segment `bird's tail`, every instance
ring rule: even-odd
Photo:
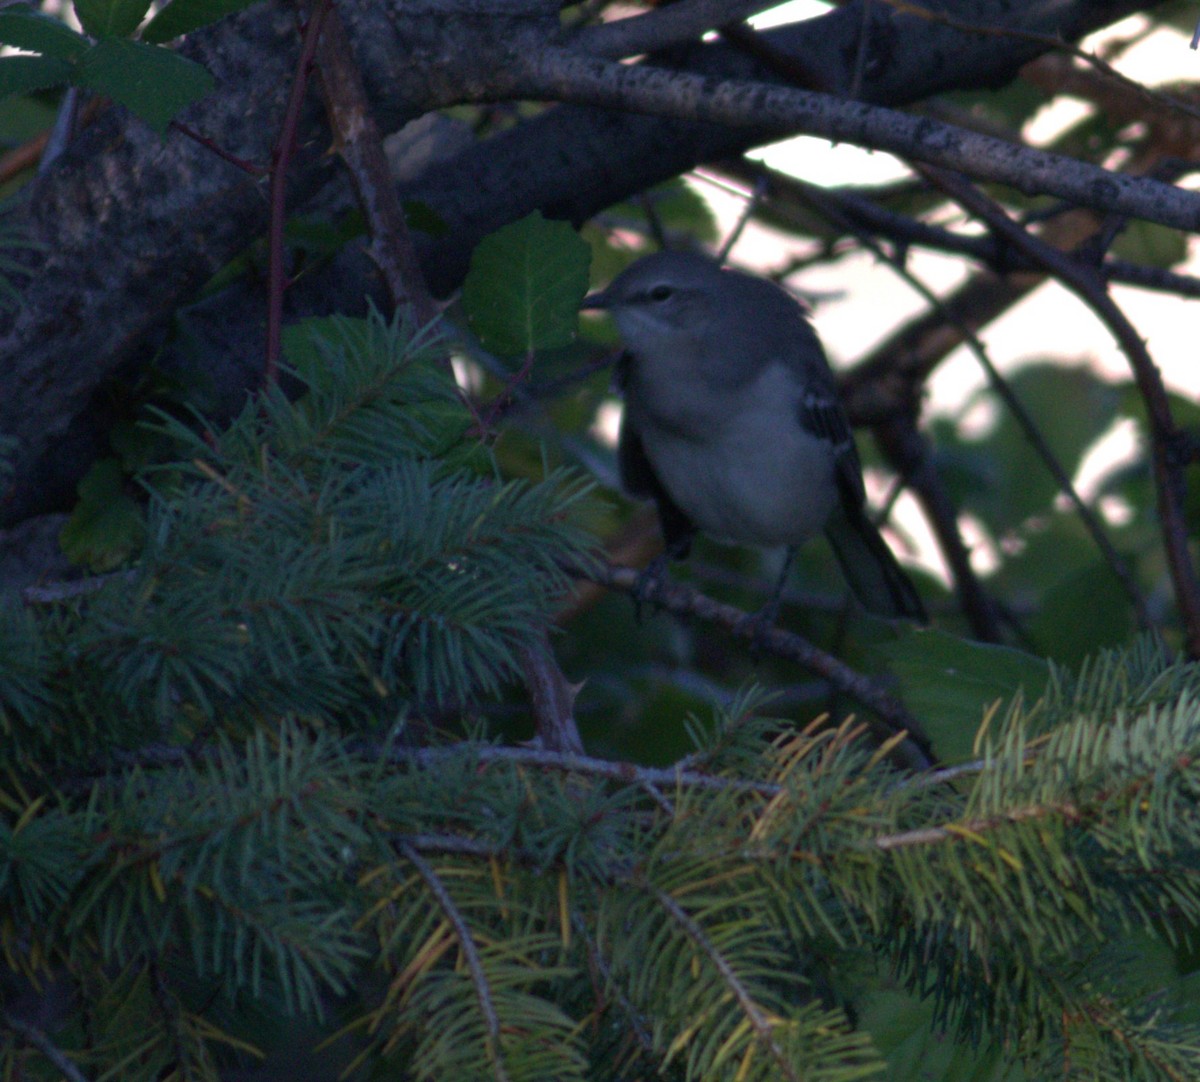
[[[923,624],[928,623],[928,616],[913,584],[898,563],[883,538],[861,509],[849,510],[839,505],[826,528],[826,533],[845,576],[853,592],[863,606],[872,613],[889,618],[904,618]]]

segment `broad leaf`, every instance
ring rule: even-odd
[[[940,760],[952,762],[971,758],[975,735],[986,711],[998,700],[1007,700],[1022,691],[1027,701],[1038,698],[1049,679],[1049,668],[1045,660],[1012,648],[968,641],[939,630],[914,631],[893,641],[873,647],[900,681],[900,695],[907,706],[926,728]]]
[[[89,41],[59,20],[22,7],[0,11],[0,43],[47,57],[63,60],[73,60],[88,48]]]
[[[256,0],[175,0],[158,12],[142,32],[142,40],[153,43],[162,43],[217,21],[224,17],[249,7]]]
[[[463,303],[472,327],[486,348],[504,357],[568,344],[576,332],[578,308],[588,286],[589,247],[567,223],[548,221],[536,212],[486,237],[474,251],[463,291]]]
[[[71,78],[72,66],[67,60],[45,56],[0,56],[0,99],[16,94],[43,89],[65,83]]]
[[[104,458],[94,463],[77,487],[80,499],[60,533],[60,542],[65,553],[75,563],[99,571],[111,570],[126,561],[142,544],[145,526],[141,507],[126,490],[127,480],[120,462],[113,458]]]
[[[75,0],[75,10],[81,24],[87,33],[97,38],[128,38],[139,26],[149,7],[149,0]]]
[[[168,124],[183,108],[205,95],[214,85],[213,77],[201,66],[164,48],[120,39],[107,39],[99,42],[81,58],[76,81],[79,85],[107,94],[128,108],[161,134],[165,133]]]

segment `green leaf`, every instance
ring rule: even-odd
[[[968,641],[938,630],[910,631],[893,641],[879,644],[872,649],[887,661],[889,669],[899,678],[901,698],[929,732],[940,760],[952,762],[971,758],[975,734],[988,708],[997,700],[1007,700],[1021,690],[1028,701],[1039,697],[1050,676],[1047,661],[1013,648]]]
[[[471,324],[485,347],[502,356],[512,356],[568,344],[575,335],[579,305],[588,287],[589,249],[569,224],[547,220],[536,212],[486,237],[474,251],[463,291],[463,303]]]
[[[110,458],[97,460],[77,487],[80,500],[61,531],[60,542],[65,553],[73,562],[100,571],[111,570],[126,561],[141,546],[144,535],[144,521],[141,508],[126,490],[126,476],[119,460]]]
[[[1101,380],[1083,366],[1065,367],[1060,364],[1042,363],[1026,366],[1009,379],[1009,384],[1038,429],[1048,447],[1068,476],[1073,476],[1088,449],[1108,429],[1115,417],[1120,396],[1117,388]],[[984,472],[955,495],[965,508],[979,515],[997,535],[1018,526],[1031,517],[1049,514],[1058,488],[1049,470],[1012,414],[997,400],[998,420],[993,430],[981,439],[962,441],[958,450],[980,452],[976,463]]]
[[[1102,562],[1096,562],[1072,572],[1044,594],[1040,608],[1028,630],[1033,644],[1048,656],[1065,666],[1075,666],[1100,649],[1124,643],[1135,630],[1130,600],[1110,567]]]
[[[1131,220],[1117,237],[1112,247],[1113,254],[1125,259],[1162,268],[1169,268],[1182,262],[1187,257],[1187,236],[1180,230],[1138,220]]]
[[[164,48],[120,39],[107,39],[99,42],[81,58],[76,79],[78,85],[106,94],[127,107],[160,134],[164,134],[171,119],[185,107],[207,94],[214,84],[214,79],[203,67]]]
[[[433,237],[444,237],[450,232],[449,227],[445,220],[428,204],[419,200],[405,200],[402,204],[402,208],[408,227],[413,230],[418,230],[426,233]]]
[[[87,49],[89,43],[86,38],[74,31],[59,20],[25,8],[18,7],[0,11],[0,42],[15,48],[62,60],[73,60]]]
[[[75,11],[84,30],[89,34],[99,39],[118,38],[127,38],[135,32],[149,8],[149,0],[75,0]]]
[[[66,83],[72,75],[72,65],[66,60],[44,56],[0,56],[0,99],[16,94],[42,89]]]
[[[7,102],[0,116],[0,143],[11,146],[25,142],[36,137],[53,124],[57,111],[43,97],[26,94]],[[4,247],[4,238],[0,230],[0,250]]]
[[[249,7],[256,0],[175,0],[158,12],[146,27],[141,36],[145,42],[162,43],[217,21],[224,17]]]

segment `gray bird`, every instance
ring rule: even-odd
[[[662,252],[638,260],[619,274],[607,288],[586,298],[582,307],[610,311],[626,346],[616,375],[626,403],[617,452],[622,482],[630,494],[656,501],[668,559],[686,556],[697,529],[727,543],[788,548],[788,557],[769,611],[771,620],[796,547],[824,530],[853,591],[864,607],[878,615],[928,621],[918,594],[866,514],[860,461],[824,352],[801,307],[776,284],[721,267],[709,258],[681,252]]]

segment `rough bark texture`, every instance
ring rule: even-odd
[[[176,131],[161,141],[120,108],[107,111],[46,174],[27,187],[7,222],[39,246],[23,256],[29,269],[20,310],[0,316],[0,357],[5,358],[0,406],[0,434],[14,438],[12,481],[0,500],[0,527],[64,506],[102,441],[105,419],[96,391],[146,361],[161,343],[171,315],[207,278],[263,230],[266,219],[265,185]],[[471,251],[483,235],[534,210],[578,223],[618,200],[702,162],[727,157],[782,133],[637,116],[606,109],[561,106],[429,168],[403,186],[402,195],[429,204],[450,227],[444,237],[423,239],[418,251],[431,289],[443,295],[460,282]],[[499,96],[503,72],[520,68],[519,51],[551,37],[557,21],[543,9],[503,12],[448,2],[378,4],[346,0],[339,4],[363,69],[369,95],[385,131],[451,102]],[[771,33],[769,43],[833,94],[848,95],[857,65],[859,99],[901,106],[955,87],[1001,86],[1045,46],[1028,39],[955,29],[872,5],[867,23],[857,1],[821,18]],[[218,89],[180,119],[238,157],[267,166],[295,63],[298,40],[294,11],[273,0],[194,35],[185,48],[217,75]],[[1129,1],[959,0],[938,6],[960,24],[1077,38],[1149,4]],[[193,315],[193,355],[212,359],[214,378],[235,400],[256,369],[260,317],[252,282]],[[326,206],[345,201],[344,182],[329,157],[322,113],[312,100],[302,123],[289,191],[294,207],[318,196]],[[369,263],[350,251],[337,263],[336,278],[314,279],[290,301],[294,312],[353,304],[376,287]],[[771,70],[726,43],[675,50],[655,61],[711,77],[775,80]]]

